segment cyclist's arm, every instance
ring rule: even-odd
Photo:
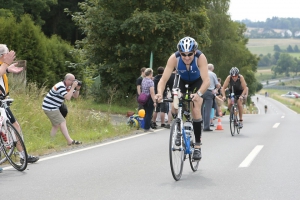
[[[245,80],[243,76],[241,74],[240,77],[241,85],[243,89],[243,90],[242,94],[240,95],[244,97],[247,96],[248,92],[248,88]]]
[[[207,64],[208,66],[207,60],[204,54],[201,54],[199,57],[198,62],[197,60],[198,68],[199,68],[202,81],[202,84],[199,90],[197,91],[200,91],[203,95],[206,92],[210,84],[210,79],[208,73],[208,69]]]
[[[225,90],[228,86],[230,78],[230,76],[228,76],[224,82],[222,87],[221,90],[221,94],[222,92],[223,99],[226,99]]]
[[[160,97],[161,98],[163,97],[163,93],[165,89],[166,84],[170,77],[173,71],[177,64],[177,60],[175,54],[172,54],[169,58],[166,65],[165,69],[161,78],[157,86],[157,93]]]

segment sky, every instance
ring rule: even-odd
[[[231,15],[231,19],[234,20],[250,19],[252,21],[266,21],[267,18],[271,18],[274,16],[285,18],[291,17],[294,18],[300,18],[300,0],[230,0],[229,14]]]

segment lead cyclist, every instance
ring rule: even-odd
[[[186,92],[185,84],[189,84],[190,88],[189,92],[190,91],[194,92],[190,96],[193,100],[192,108],[193,124],[196,143],[195,144],[195,150],[193,156],[193,160],[199,160],[202,158],[201,149],[201,141],[202,129],[201,122],[202,124],[201,108],[203,101],[202,96],[209,86],[210,83],[208,73],[208,67],[207,60],[205,56],[202,52],[198,50],[198,44],[193,38],[189,37],[184,37],[178,42],[177,47],[178,51],[172,54],[169,58],[167,62],[166,67],[162,76],[158,84],[156,98],[159,103],[163,96],[163,92],[166,86],[166,84],[175,68],[180,76],[179,87],[182,94]],[[176,139],[175,143],[178,147],[181,144],[179,139]],[[172,113],[175,113],[176,111],[173,104],[172,109]],[[174,85],[173,89],[179,86]],[[176,84],[177,80],[173,82]]]

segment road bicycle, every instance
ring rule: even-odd
[[[0,121],[0,164],[5,163],[7,160],[16,170],[20,171],[24,171],[27,167],[27,158],[28,158],[26,149],[23,138],[11,123],[8,118],[6,110],[13,101],[13,99],[11,99],[7,98],[7,99],[0,100],[0,114],[1,112]],[[22,158],[22,163],[20,159],[20,158]]]
[[[169,146],[169,153],[170,165],[173,178],[177,181],[180,180],[182,173],[184,161],[186,160],[188,155],[190,165],[193,172],[197,171],[199,164],[199,160],[193,160],[192,158],[194,150],[195,143],[194,142],[194,132],[191,114],[190,109],[190,105],[192,100],[189,96],[188,89],[185,97],[178,97],[178,99],[164,99],[163,98],[163,102],[173,102],[176,109],[178,105],[178,113],[176,117],[172,122],[170,131]],[[175,143],[176,137],[180,137],[180,144],[178,147]],[[174,89],[179,96],[180,90],[181,89],[177,88]],[[184,122],[183,116],[185,117],[186,121]],[[184,109],[184,105],[186,105],[186,109]],[[188,85],[185,86],[188,88]]]
[[[238,113],[238,107],[237,102],[240,96],[241,95],[235,95],[234,93],[230,93],[228,97],[231,99],[231,103],[232,105],[230,111],[230,127],[231,135],[234,136],[235,134],[235,132],[236,130],[239,135],[240,131],[240,127]]]

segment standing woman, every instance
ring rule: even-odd
[[[146,112],[144,120],[145,124],[144,126],[145,132],[149,131],[153,132],[154,130],[150,128],[151,121],[153,112],[154,110],[154,106],[156,106],[155,99],[154,83],[152,79],[153,75],[153,71],[151,68],[147,68],[144,73],[145,75],[145,76],[141,84],[142,89],[142,93],[149,95],[149,98],[147,102],[144,106],[145,112]]]

